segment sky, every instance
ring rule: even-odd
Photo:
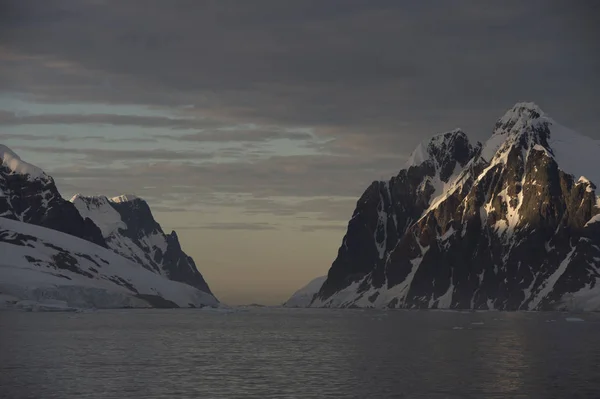
[[[158,0],[0,0],[0,141],[54,177],[62,196],[135,194],[147,200],[163,230],[176,230],[186,252],[192,256],[217,297],[223,302],[277,304],[313,278],[325,274],[336,255],[358,197],[372,181],[395,176],[416,145],[430,136],[460,127],[475,141],[488,138],[497,119],[517,101],[534,101],[558,122],[599,140],[600,77],[599,2],[541,0],[489,2],[478,1],[256,0],[252,1]]]

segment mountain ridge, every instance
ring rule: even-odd
[[[126,258],[140,264],[146,268],[165,276],[172,280],[182,282],[193,286],[207,293],[211,293],[210,288],[198,270],[192,258],[183,252],[175,231],[165,235],[160,225],[154,218],[150,208],[146,201],[134,195],[121,195],[110,199],[104,196],[97,196],[93,197],[77,194],[70,199],[82,216],[89,218],[100,228],[108,247]]]
[[[17,222],[24,226],[4,223],[11,228],[0,234],[0,244],[16,253],[23,252],[17,241],[10,239],[21,230],[32,230],[26,225],[33,225],[63,233],[74,241],[80,239],[115,253],[120,263],[127,264],[133,262],[158,276],[163,280],[186,284],[214,299],[206,303],[218,303],[194,262],[182,249],[176,233],[165,234],[154,218],[147,202],[133,195],[122,195],[109,199],[105,196],[87,197],[77,194],[69,202],[61,196],[52,177],[45,173],[42,169],[24,161],[8,147],[0,144],[0,217]],[[11,265],[3,264],[2,268],[11,267],[22,268],[44,274],[46,269],[37,267],[36,259],[41,259],[47,251],[42,249],[39,255],[23,255],[18,263],[16,258],[11,258],[16,264]],[[58,268],[68,259],[72,270],[76,270],[77,259],[80,254],[63,251],[44,262],[45,267]],[[158,295],[142,294],[156,306],[169,305]],[[88,284],[81,277],[94,278],[94,273],[82,272],[77,277],[82,285]],[[57,250],[58,246],[49,241],[48,246]],[[61,245],[70,247],[64,243],[66,237],[61,237]],[[43,230],[33,230],[45,235]],[[90,256],[80,261],[84,263]],[[170,285],[164,281],[165,287]],[[140,273],[134,273],[133,278]]]

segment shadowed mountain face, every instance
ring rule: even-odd
[[[82,217],[72,203],[62,198],[52,178],[33,166],[25,163],[7,147],[0,145],[0,204],[0,217],[3,217],[48,228],[81,238],[104,247],[106,244],[98,227],[90,220]],[[34,171],[34,173],[18,173],[18,167],[28,167],[27,171]]]
[[[558,125],[533,104],[519,103],[498,121],[491,138],[484,144],[470,145],[464,133],[456,131],[434,137],[429,143],[418,147],[404,169],[388,182],[374,182],[360,198],[339,251],[326,280],[310,306],[490,309],[551,309],[567,307],[589,309],[600,308],[600,228],[599,205],[594,183],[600,174],[598,143]]]

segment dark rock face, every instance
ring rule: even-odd
[[[457,130],[437,136],[428,143],[422,150],[427,158],[422,163],[409,166],[387,182],[376,181],[372,183],[359,200],[336,258],[328,274],[328,278],[321,289],[320,296],[325,298],[355,282],[360,280],[373,271],[372,284],[377,287],[381,287],[385,281],[384,267],[388,257],[406,231],[421,215],[428,205],[438,186],[448,182],[452,175],[463,168],[471,158],[480,151],[481,145],[472,146],[464,132]]]
[[[148,205],[144,200],[138,198],[130,201],[109,203],[117,210],[126,226],[126,229],[119,229],[119,233],[129,238],[141,248],[146,246],[143,241],[145,237],[153,236],[157,236],[166,242],[166,249],[164,252],[160,250],[154,252],[154,257],[152,261],[153,266],[158,268],[165,272],[169,279],[187,284],[195,287],[207,293],[211,293],[208,285],[198,270],[192,258],[183,252],[177,236],[174,231],[167,235],[163,231],[161,227],[155,220]]]
[[[496,124],[495,134],[484,148],[462,146],[463,151],[428,151],[432,157],[416,167],[411,166],[389,182],[373,183],[359,201],[338,255],[331,268],[327,279],[311,306],[370,306],[416,308],[493,309],[514,310],[521,309],[540,310],[578,308],[582,291],[591,292],[600,277],[600,224],[591,219],[600,213],[594,185],[585,179],[579,180],[561,169],[550,142],[553,134],[552,123],[537,107],[519,104]],[[434,174],[430,164],[438,162],[437,154],[445,154],[445,160],[435,168],[442,181],[452,168],[446,165],[455,159],[462,169],[445,189],[443,195],[432,200],[431,189],[420,189],[423,179]]]
[[[170,234],[166,235],[167,243],[167,250],[164,255],[162,263],[167,271],[168,275],[171,280],[182,282],[195,287],[202,291],[212,294],[208,285],[196,266],[192,258],[183,252],[176,234],[174,230]]]
[[[106,244],[98,227],[89,219],[83,219],[73,204],[61,197],[52,178],[48,176],[33,179],[26,175],[13,173],[10,169],[0,164],[0,216],[45,227],[78,237],[102,246],[106,248]]]

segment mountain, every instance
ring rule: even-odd
[[[49,228],[84,239],[102,246],[106,246],[100,230],[91,220],[83,218],[72,203],[62,198],[52,178],[44,173],[41,169],[24,161],[20,157],[7,147],[0,144],[0,158],[2,162],[0,166],[0,217],[8,218]]]
[[[320,276],[310,281],[308,284],[297,291],[282,305],[285,307],[307,307],[312,301],[314,297],[319,291],[327,277],[328,276]]]
[[[107,249],[85,240],[46,228],[0,217],[0,294],[15,298],[20,301],[33,301],[42,305],[59,301],[73,308],[170,307],[192,307],[217,306],[218,302],[213,296],[188,285],[167,279],[142,267]]]
[[[25,296],[41,282],[53,281],[63,297],[63,286],[68,285],[70,290],[83,296],[76,301],[86,302],[88,291],[74,290],[71,287],[96,287],[98,280],[110,280],[110,284],[103,281],[100,286],[110,291],[117,284],[129,289],[139,298],[143,294],[155,306],[166,306],[155,298],[162,298],[178,305],[211,305],[218,303],[191,258],[182,251],[176,233],[164,234],[160,226],[154,219],[147,203],[141,199],[131,196],[120,196],[109,200],[105,197],[85,197],[77,194],[71,201],[64,200],[58,191],[52,178],[38,168],[24,161],[6,146],[0,146],[0,223],[7,228],[0,235],[0,243],[3,247],[0,263],[4,277],[0,294],[6,294],[7,285],[11,285],[10,291],[15,291],[15,285],[26,284],[16,291]],[[172,282],[184,283],[186,287],[183,292],[202,291],[195,294],[197,298],[188,302],[172,301],[161,294],[165,290],[170,290],[181,285]],[[63,269],[73,272],[76,276],[70,275],[49,277],[46,268]],[[110,267],[104,266],[111,274],[106,276],[93,260],[96,256],[108,261]],[[139,282],[152,281],[152,293],[142,291],[149,287]],[[87,271],[86,266],[96,269],[99,274]],[[147,277],[146,273],[152,273],[157,277]],[[32,277],[29,283],[23,276]],[[145,270],[138,277],[140,267]],[[85,240],[88,245],[82,245],[80,240]],[[36,225],[48,229],[35,229]],[[22,247],[35,248],[24,251]],[[128,265],[122,270],[119,265]],[[89,261],[97,265],[90,267]]]
[[[310,305],[316,307],[366,307],[530,310],[571,309],[600,310],[600,200],[596,195],[594,182],[600,182],[600,142],[578,134],[558,124],[533,103],[518,103],[497,121],[492,135],[485,144],[471,144],[460,129],[440,135],[418,146],[403,169],[389,181],[373,183],[359,199],[341,246],[325,281]]]
[[[104,196],[88,197],[77,194],[71,200],[83,218],[90,218],[100,229],[108,248],[128,259],[141,265],[147,269],[160,274],[172,280],[185,283],[211,294],[211,290],[198,270],[192,258],[186,255],[181,248],[177,235],[174,231],[167,235],[155,220],[147,203],[143,200],[134,196],[121,196],[109,199]]]

